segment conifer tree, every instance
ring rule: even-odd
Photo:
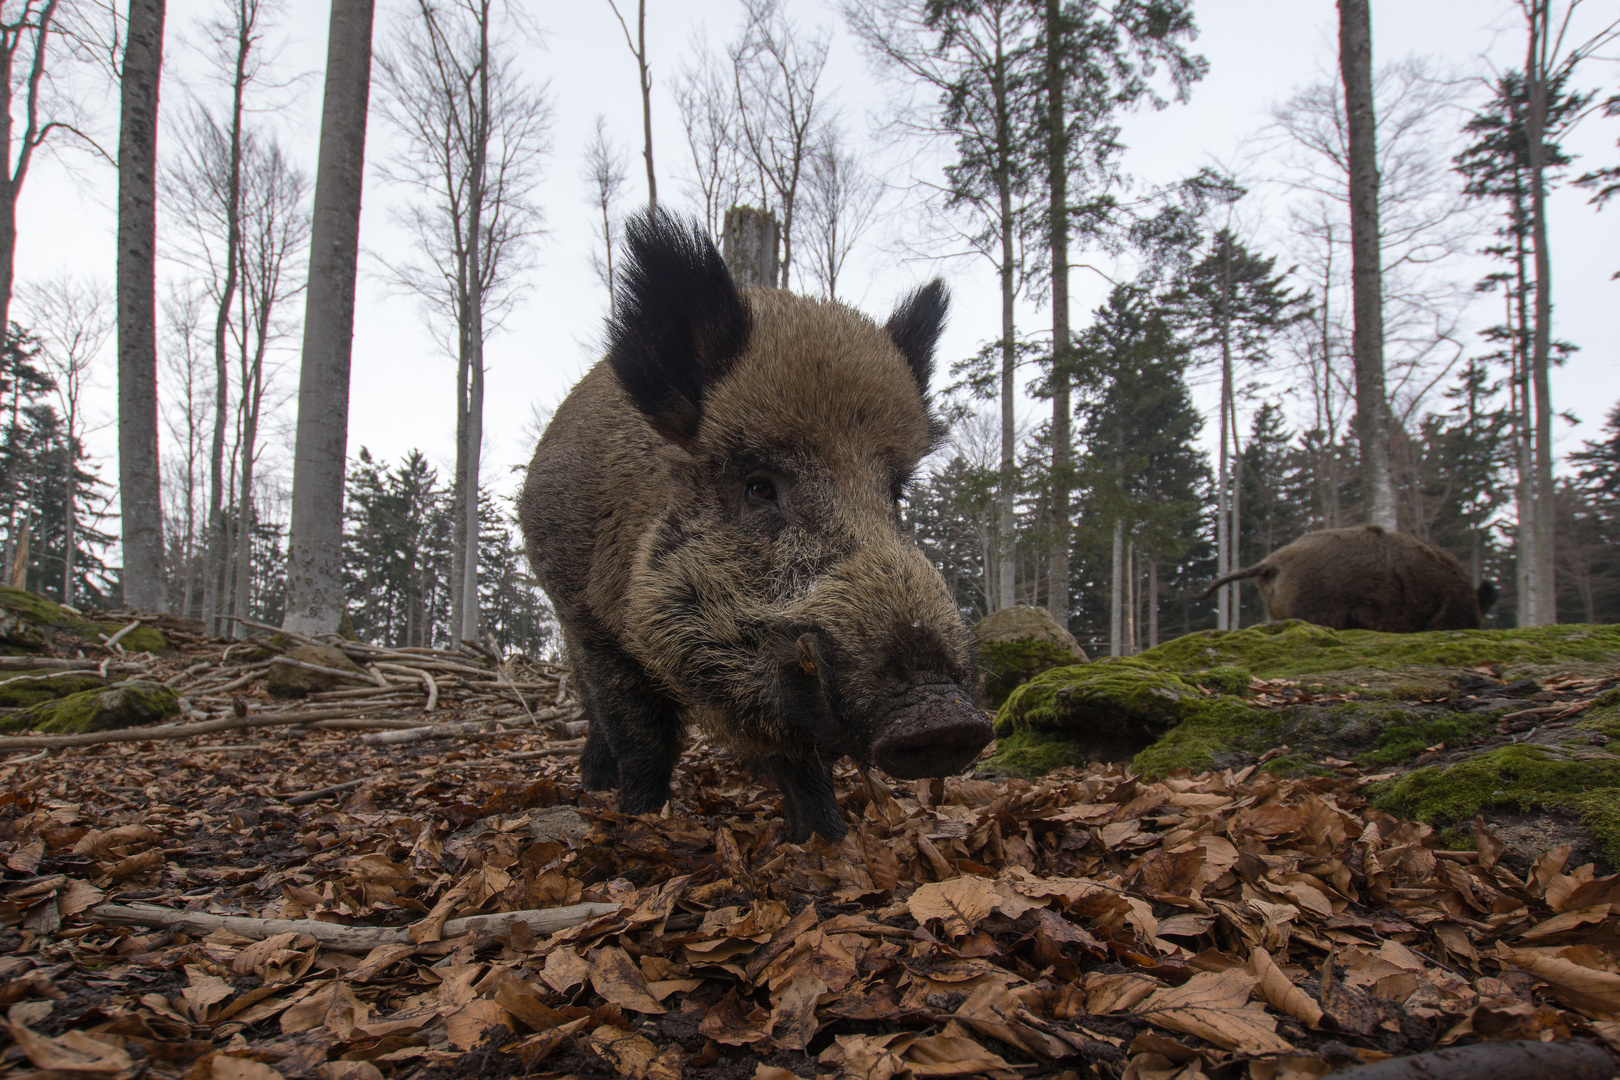
[[[1271,341],[1290,324],[1306,315],[1302,297],[1287,286],[1290,271],[1276,272],[1276,256],[1266,257],[1250,250],[1228,228],[1217,231],[1201,258],[1179,274],[1166,300],[1204,360],[1220,365],[1221,385],[1218,412],[1217,515],[1216,522],[1217,576],[1232,572],[1244,564],[1234,537],[1242,518],[1241,503],[1243,460],[1236,419],[1236,376],[1239,362],[1252,369],[1268,361]],[[1239,589],[1236,583],[1222,588],[1217,595],[1217,628],[1237,629]]]

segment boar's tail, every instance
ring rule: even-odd
[[[1273,568],[1266,563],[1262,562],[1250,567],[1242,569],[1226,575],[1211,583],[1203,593],[1199,595],[1198,600],[1207,600],[1216,590],[1225,585],[1235,581],[1256,577],[1271,572]]]

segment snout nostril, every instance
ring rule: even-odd
[[[875,742],[873,757],[876,764],[891,775],[901,779],[913,779],[951,775],[966,769],[994,735],[989,721],[981,715],[971,713],[945,723],[906,725]]]

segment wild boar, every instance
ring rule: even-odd
[[[914,470],[944,433],[927,391],[948,297],[937,279],[906,297],[882,327],[850,308],[773,289],[738,290],[702,227],[656,212],[632,218],[607,352],[558,408],[532,459],[518,508],[527,554],[558,615],[589,723],[580,769],[587,790],[617,789],[619,810],[651,812],[665,804],[689,722],[710,731],[742,760],[769,773],[783,794],[787,837],[840,839],[848,830],[835,801],[829,765],[845,755],[901,778],[942,777],[964,769],[992,737],[987,717],[974,701],[973,639],[942,579],[909,537],[901,503]]]
[[[1271,553],[1259,563],[1220,578],[1202,595],[1207,599],[1220,585],[1254,577],[1270,619],[1299,619],[1336,629],[1362,629],[1399,633],[1433,630],[1477,629],[1498,594],[1494,583],[1487,581],[1474,588],[1457,560],[1450,554],[1410,534],[1386,531],[1376,524],[1312,532]]]

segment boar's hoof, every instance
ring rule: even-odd
[[[827,766],[819,761],[805,761],[776,756],[765,763],[783,796],[786,839],[792,843],[804,843],[814,831],[835,844],[847,834],[849,827],[840,815],[831,775]]]
[[[882,770],[899,779],[951,776],[965,769],[991,740],[994,731],[985,713],[975,706],[969,694],[955,683],[920,683],[907,690],[872,745],[872,759]]]

